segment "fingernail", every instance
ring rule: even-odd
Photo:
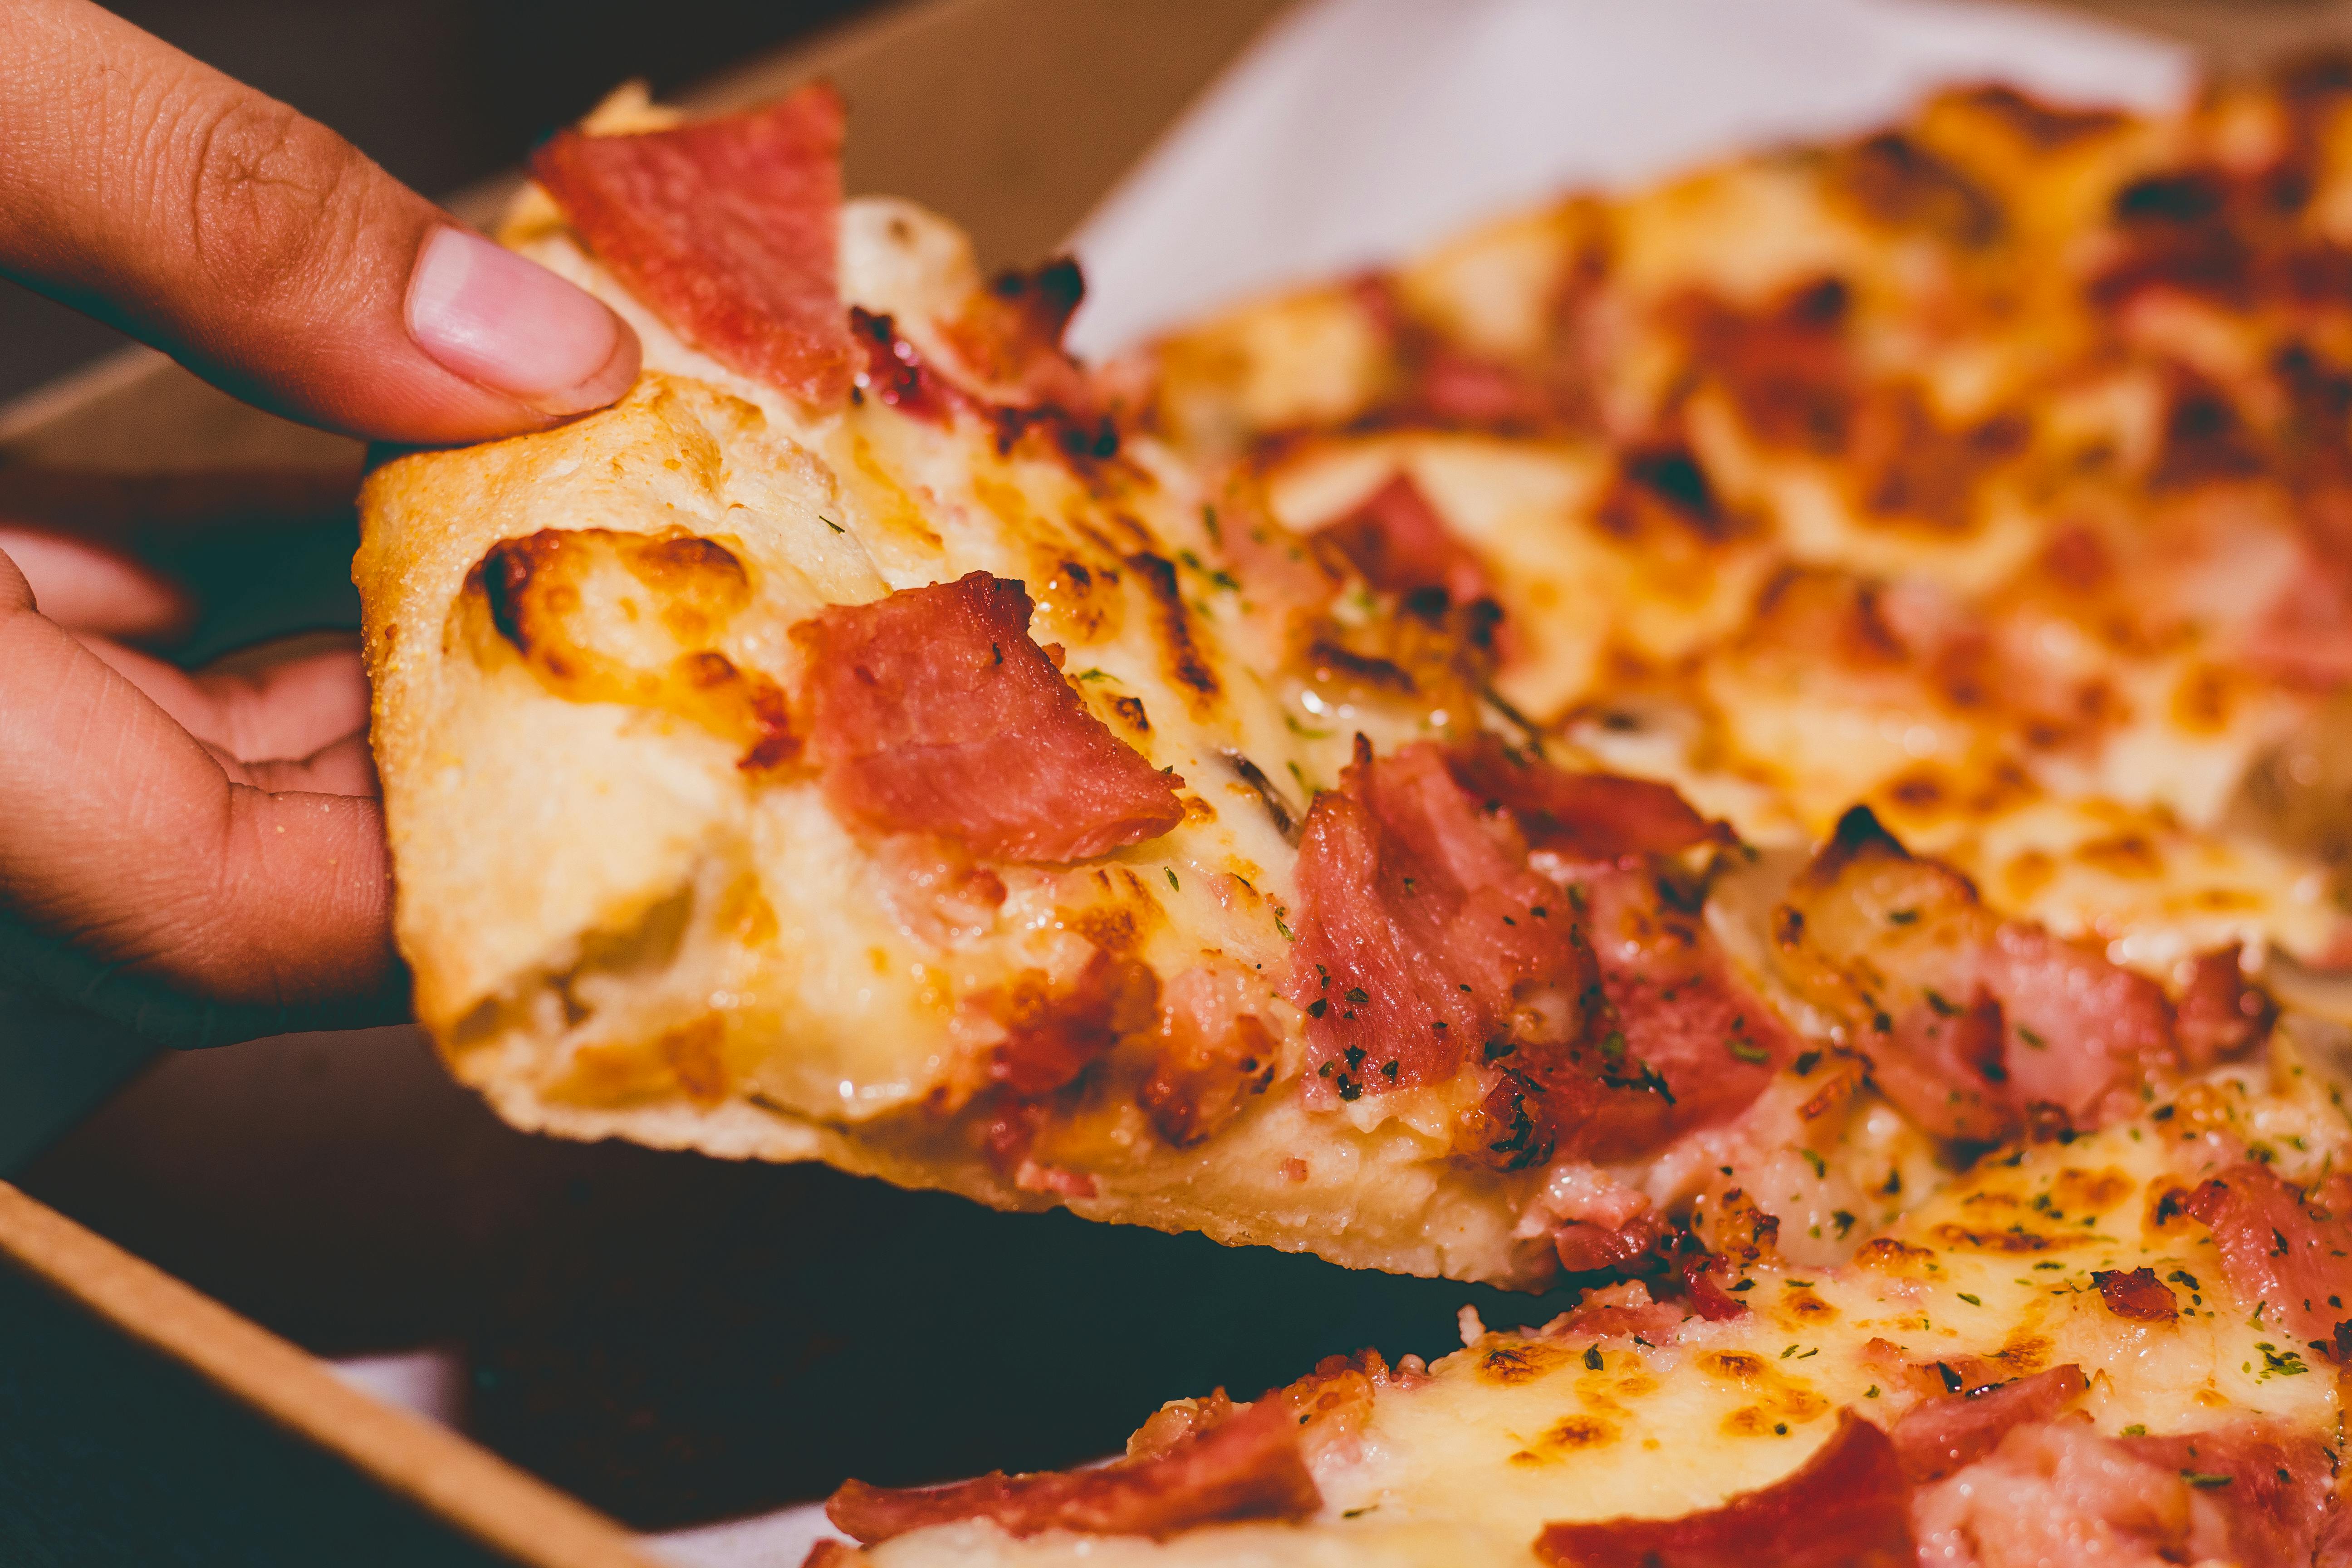
[[[618,398],[634,378],[637,359],[634,333],[612,310],[589,294],[537,264],[467,230],[446,226],[436,229],[421,249],[406,296],[406,325],[415,342],[441,364],[471,381],[521,399],[545,413],[563,416],[602,406]]]

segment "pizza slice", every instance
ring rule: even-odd
[[[1260,475],[1184,455],[1139,425],[1131,385],[1076,365],[1057,345],[1080,283],[1067,264],[985,282],[958,231],[906,203],[841,198],[839,101],[815,87],[757,112],[687,125],[632,98],[542,147],[506,239],[622,310],[645,342],[645,374],[620,405],[539,436],[388,460],[364,488],[360,583],[404,948],[422,1018],[455,1072],[520,1127],[772,1160],[820,1159],[903,1184],[1317,1253],[1341,1264],[1520,1285],[1646,1270],[1759,1212],[1779,1216],[1789,1257],[1826,1265],[1990,1142],[2090,1131],[2263,1035],[2269,1005],[2225,950],[2147,974],[1995,906],[1859,812],[1818,853],[1754,849],[1665,785],[1599,769],[1594,748],[1528,722],[1496,681],[1543,625],[1402,485],[1311,538],[1284,529]]]
[[[849,1482],[829,1502],[831,1520],[863,1546],[819,1545],[808,1568],[945,1568],[972,1564],[1544,1564],[1553,1568],[1721,1568],[1762,1562],[1804,1568],[2228,1562],[2260,1568],[2339,1562],[2352,1524],[2338,1490],[2342,1368],[2352,1351],[2352,1235],[2341,1104],[2284,1040],[2271,1063],[2202,1077],[2142,1116],[2072,1143],[2042,1143],[1989,1161],[1832,1268],[1792,1265],[1767,1224],[1717,1257],[1684,1260],[1690,1289],[1670,1300],[1638,1280],[1607,1288],[1543,1327],[1492,1332],[1465,1311],[1463,1351],[1436,1361],[1334,1356],[1297,1383],[1241,1405],[1223,1392],[1163,1406],[1108,1466],[892,1492]]]

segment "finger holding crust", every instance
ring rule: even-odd
[[[463,228],[323,126],[192,59],[84,0],[12,0],[0,16],[0,270],[158,345],[231,393],[305,421],[394,441],[426,444],[475,440],[536,428],[615,398],[635,376],[637,342],[618,317],[578,289]]]
[[[342,794],[274,793],[234,781],[207,750],[111,667],[38,612],[22,573],[0,555],[0,961],[110,1015],[153,1022],[176,1043],[205,1044],[325,1016],[382,1016],[404,983],[389,941],[387,866],[376,802]],[[197,999],[176,1025],[157,1014],[161,998]],[[311,773],[348,784],[352,769],[319,766]]]

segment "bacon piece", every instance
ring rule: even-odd
[[[1612,1228],[1588,1222],[1571,1221],[1556,1227],[1553,1234],[1554,1247],[1565,1272],[1583,1273],[1624,1268],[1650,1255],[1671,1231],[1664,1216],[1652,1213],[1640,1215]]]
[[[1587,1291],[1578,1307],[1546,1331],[1556,1336],[1643,1337],[1654,1344],[1664,1344],[1691,1315],[1688,1310],[1675,1302],[1655,1300],[1642,1280],[1629,1280]]]
[[[2198,956],[2192,963],[2190,976],[2176,1004],[2175,1036],[2186,1068],[2199,1071],[2250,1048],[2267,1036],[2273,1017],[2273,1006],[2263,991],[2244,982],[2239,950],[2225,949]]]
[[[1492,583],[1475,554],[1456,540],[1409,475],[1400,471],[1365,500],[1352,514],[1319,531],[1343,552],[1375,590],[1408,595],[1440,589],[1453,605],[1468,605],[1493,597]]]
[[[2053,1420],[2024,1419],[2012,1425],[1988,1457],[1916,1493],[1913,1513],[1923,1560],[1969,1562],[1981,1568],[2029,1568],[2070,1562],[2168,1563],[2226,1559],[2253,1568],[2309,1564],[2329,1515],[2330,1462],[2317,1436],[2261,1419],[2200,1434],[2101,1437],[2080,1414]],[[1984,1397],[1993,1399],[2041,1380],[2029,1378]]]
[[[1993,1450],[2010,1430],[2022,1424],[2046,1422],[2083,1395],[2088,1385],[2079,1365],[2070,1364],[2053,1367],[2026,1377],[1963,1393],[1936,1392],[1906,1412],[1889,1433],[1907,1477],[1915,1483],[1936,1479],[1973,1463]]]
[[[1032,270],[1003,272],[969,302],[961,317],[940,327],[963,369],[994,403],[1052,408],[1083,418],[1091,415],[1100,396],[1083,368],[1062,349],[1062,336],[1086,292],[1082,272],[1075,259],[1056,258]]]
[[[807,658],[812,754],[820,766],[825,798],[839,815],[871,832],[928,832],[955,840],[982,858],[1048,862],[1077,861],[1161,835],[1183,818],[1173,775],[1160,773],[1089,712],[1027,630],[1033,605],[1022,584],[974,572],[954,583],[898,591],[874,604],[831,607],[792,629]]]
[[[1968,881],[1939,863],[1913,857],[1862,806],[1848,812],[1775,915],[1774,941],[1783,973],[1809,1001],[1850,1023],[1888,1096],[1929,1131],[1949,1137],[1994,1141],[2041,1117],[2087,1127],[2139,1107],[2132,1089],[2148,1074],[2178,1067],[2170,1005],[2156,984],[2026,922],[2001,921],[1983,907]]]
[[[2316,1193],[2306,1194],[2284,1183],[2265,1166],[2249,1162],[2231,1166],[2197,1189],[2183,1205],[2188,1214],[2210,1226],[2226,1279],[2242,1301],[2264,1302],[2268,1322],[2304,1342],[2329,1340],[2338,1323],[2352,1320],[2352,1177],[2335,1175]]]
[[[2035,1568],[2075,1563],[2155,1564],[2228,1560],[2252,1568],[2307,1565],[2326,1507],[2326,1466],[2315,1439],[2258,1426],[2178,1437],[2103,1437],[2079,1415],[2013,1428],[1989,1458],[1948,1479],[1919,1489],[1912,1510],[1923,1561],[1965,1563],[1979,1568]]]
[[[833,88],[814,83],[761,109],[656,132],[612,136],[562,131],[533,155],[530,171],[605,267],[688,341],[728,366],[807,403],[826,405],[846,395],[853,370],[852,345],[835,273],[844,107]]]
[[[2226,1557],[2248,1568],[2297,1567],[2312,1562],[2327,1512],[2335,1468],[2317,1436],[2273,1422],[2255,1420],[2202,1433],[2121,1438],[2120,1443],[2139,1458],[2171,1468],[2194,1490],[2220,1504],[2227,1521],[2227,1550],[2200,1555]]]
[[[1719,1508],[1669,1520],[1620,1519],[1598,1522],[1549,1524],[1533,1545],[1537,1557],[1557,1568],[1746,1568],[1763,1561],[1780,1568],[1910,1568],[1915,1560],[1907,1483],[1886,1434],[1848,1410],[1842,1410],[1831,1438],[1794,1473],[1769,1487],[1737,1495]]]
[[[1744,1315],[1748,1310],[1745,1303],[1717,1282],[1713,1275],[1726,1268],[1727,1260],[1717,1256],[1703,1256],[1685,1260],[1680,1267],[1680,1274],[1694,1310],[1702,1318],[1713,1321],[1726,1321]]]
[[[1304,828],[1297,868],[1298,928],[1284,992],[1306,1012],[1310,1071],[1341,1098],[1448,1079],[1471,1053],[1500,1052],[1507,1043],[1513,1009],[1524,990],[1545,989],[1572,1010],[1592,971],[1559,890],[1528,870],[1525,846],[1507,824],[1483,819],[1448,770],[1443,749],[1424,741],[1377,760],[1362,742],[1339,788],[1317,797]]]
[[[1688,1131],[1726,1121],[1755,1101],[1779,1067],[1796,1057],[1800,1045],[1773,1009],[1734,978],[1692,890],[1645,868],[1610,871],[1580,885],[1602,997],[1589,1027],[1604,1071],[1654,1086],[1652,1092],[1614,1095],[1562,1143],[1585,1157],[1606,1160],[1644,1152]]]
[[[1488,732],[1451,751],[1447,765],[1463,788],[1492,808],[1508,809],[1532,848],[1579,863],[1618,863],[1635,857],[1675,853],[1706,842],[1731,843],[1729,829],[1703,818],[1669,784],[1605,773],[1573,773],[1532,760],[1506,747],[1499,738]]]
[[[1159,986],[1156,974],[1147,964],[1097,949],[1068,987],[1054,990],[1043,970],[1026,970],[986,998],[986,1008],[1006,1029],[1006,1038],[996,1047],[990,1075],[1023,1098],[1036,1098],[1063,1088],[1126,1034],[1148,1027],[1153,1019]]]
[[[1275,1038],[1251,1005],[1254,989],[1250,973],[1231,961],[1213,960],[1189,967],[1168,984],[1162,995],[1152,1071],[1138,1091],[1138,1099],[1162,1138],[1174,1147],[1190,1147],[1211,1136],[1238,1115],[1251,1096],[1265,1092],[1278,1063]]]
[[[1297,1518],[1320,1508],[1321,1497],[1301,1455],[1298,1415],[1279,1391],[1146,1458],[1118,1461],[1098,1468],[1009,1477],[1000,1472],[948,1487],[889,1491],[851,1479],[827,1501],[826,1515],[835,1526],[866,1546],[929,1526],[974,1519],[988,1519],[1015,1537],[1058,1530],[1083,1533],[1163,1538],[1192,1526],[1223,1520]]]
[[[2129,1270],[2095,1270],[2092,1279],[2099,1289],[2107,1310],[2115,1316],[2140,1321],[2174,1322],[2179,1312],[2175,1298],[2152,1268],[2144,1266]]]

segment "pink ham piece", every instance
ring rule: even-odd
[[[867,1545],[929,1526],[976,1519],[992,1521],[1012,1535],[1024,1537],[1055,1530],[1096,1534],[1165,1537],[1194,1525],[1223,1520],[1300,1517],[1320,1507],[1320,1496],[1301,1453],[1299,1416],[1292,1400],[1278,1391],[1202,1431],[1189,1434],[1162,1453],[1095,1468],[1015,1476],[994,1473],[966,1482],[932,1489],[889,1490],[850,1480],[827,1502],[826,1515],[837,1528]]]
[[[1475,554],[1454,539],[1409,474],[1396,473],[1348,516],[1321,531],[1377,590],[1406,595],[1441,589],[1453,605],[1465,605],[1492,597],[1492,584]]]
[[[2054,1120],[2084,1130],[2141,1109],[2138,1086],[2179,1068],[2172,1006],[2158,984],[2030,923],[2002,920],[1983,905],[1968,881],[1939,862],[1911,856],[1863,806],[1847,813],[1775,915],[1774,938],[1783,972],[1817,1006],[1847,1019],[1887,1097],[1927,1131],[1947,1137],[1997,1142],[2030,1121]]]
[[[761,109],[651,132],[597,136],[569,129],[547,142],[531,159],[531,176],[552,197],[599,261],[687,341],[730,368],[810,405],[827,405],[847,395],[856,361],[835,270],[845,108],[830,86],[815,83]]]
[[[2242,1302],[2263,1302],[2264,1321],[2304,1343],[2332,1341],[2336,1325],[2352,1318],[2352,1177],[2336,1175],[2316,1193],[2305,1194],[2284,1182],[2263,1164],[2247,1162],[2231,1167],[2194,1190],[2182,1207],[2211,1228],[2224,1276]]]
[[[1890,1435],[1906,1476],[1914,1482],[1932,1481],[1971,1464],[1992,1451],[2010,1430],[2023,1424],[2046,1422],[2083,1395],[2088,1385],[2080,1366],[2067,1363],[2014,1381],[1961,1394],[1936,1394],[1917,1404],[1896,1423]]]
[[[874,604],[833,606],[792,629],[807,659],[805,696],[811,717],[809,750],[829,804],[841,817],[872,833],[923,832],[953,841],[982,859],[1055,863],[1080,860],[1158,837],[1182,820],[1178,777],[1160,773],[1089,711],[1028,631],[1033,604],[1022,584],[974,572],[953,583],[898,591]]]
[[[1574,1002],[1591,975],[1589,953],[1573,934],[1571,912],[1559,890],[1528,869],[1525,844],[1489,822],[1452,776],[1441,746],[1419,741],[1377,760],[1364,742],[1335,789],[1317,797],[1303,830],[1297,873],[1300,918],[1285,993],[1307,1014],[1308,1071],[1342,1098],[1443,1081],[1501,1041],[1521,987],[1544,986]]]
[[[1769,1487],[1737,1495],[1718,1509],[1666,1520],[1633,1519],[1548,1525],[1533,1546],[1538,1558],[1554,1568],[1912,1568],[1916,1561],[1909,1511],[1910,1489],[1887,1435],[1850,1410],[1842,1410],[1831,1438],[1794,1473]]]
[[[1570,773],[1510,750],[1496,735],[1485,734],[1451,751],[1448,766],[1462,787],[1486,806],[1508,810],[1531,847],[1570,862],[1617,864],[1650,855],[1675,853],[1706,843],[1731,843],[1731,835],[1724,826],[1705,820],[1669,784],[1611,774]]]
[[[1310,810],[1299,857],[1299,936],[1286,984],[1289,999],[1307,1011],[1311,1068],[1342,1098],[1445,1080],[1467,1064],[1494,1069],[1490,1091],[1464,1122],[1464,1153],[1501,1170],[1523,1169],[1559,1155],[1601,1161],[1629,1157],[1744,1110],[1797,1047],[1770,1009],[1734,981],[1704,922],[1652,866],[1653,859],[1724,837],[1668,788],[1638,780],[1569,773],[1509,752],[1489,736],[1447,749],[1425,741],[1377,759],[1367,749]],[[1606,1253],[1638,1254],[1638,1237],[1580,1230],[1563,1235],[1560,1256],[1574,1268]]]
[[[2186,1436],[2105,1437],[2081,1415],[2013,1427],[1985,1459],[1915,1493],[1912,1514],[1923,1562],[1961,1568],[2041,1568],[2080,1563],[2145,1568],[2178,1563],[2229,1562],[2245,1568],[2307,1568],[2332,1515],[2329,1460],[2316,1436],[2256,1422]]]

